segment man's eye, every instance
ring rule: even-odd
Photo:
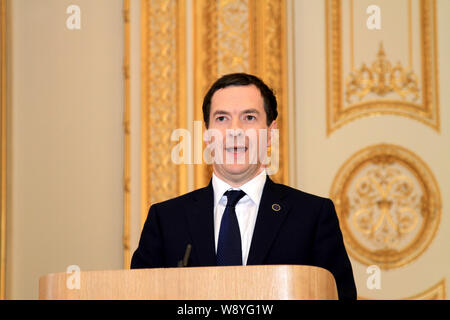
[[[251,121],[256,120],[256,117],[252,115],[246,115],[246,120]]]
[[[224,116],[220,116],[216,118],[217,121],[222,122],[226,120],[226,117]]]

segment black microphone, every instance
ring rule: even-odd
[[[186,249],[183,260],[180,260],[178,263],[178,267],[187,267],[188,262],[190,255],[192,247],[191,243],[190,245],[189,243],[186,248]]]

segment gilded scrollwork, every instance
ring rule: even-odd
[[[366,148],[352,156],[339,170],[332,187],[331,196],[335,203],[349,254],[362,263],[367,265],[376,264],[385,269],[395,268],[410,262],[419,257],[431,242],[440,224],[441,204],[439,188],[433,175],[424,162],[411,152],[398,146],[382,144]]]
[[[376,60],[368,67],[364,62],[361,67],[348,75],[345,82],[345,92],[346,102],[350,104],[353,102],[352,97],[356,96],[358,102],[370,93],[383,97],[390,93],[395,93],[404,100],[408,97],[413,101],[419,100],[419,91],[418,78],[413,70],[405,70],[399,61],[394,67],[386,57],[382,42],[380,45]]]
[[[158,0],[152,1],[142,0],[141,5],[143,23],[142,24],[142,161],[142,224],[147,215],[148,208],[150,204],[174,197],[186,191],[185,172],[183,165],[176,166],[171,160],[171,152],[169,146],[174,145],[170,139],[172,130],[183,126],[186,101],[184,88],[185,82],[185,29],[185,10],[184,1],[168,0]]]
[[[359,178],[355,185],[354,190],[355,196],[352,201],[358,204],[359,209],[354,212],[352,220],[352,224],[355,229],[369,238],[373,243],[378,243],[382,246],[394,245],[400,241],[401,237],[413,231],[417,225],[419,217],[415,208],[420,205],[420,198],[416,195],[414,181],[409,177],[401,172],[401,170],[383,166],[380,168],[375,168],[367,171],[365,175]]]
[[[235,72],[249,71],[249,65],[250,61],[249,56],[249,39],[250,35],[249,26],[249,11],[248,0],[244,1],[231,0],[219,0],[217,8],[218,29],[217,36],[218,52],[217,50],[218,59],[217,70],[219,76],[225,74]]]
[[[374,58],[364,57],[361,67],[356,69],[353,65],[354,57],[353,47],[359,42],[353,35],[353,0],[349,0],[350,11],[348,21],[343,21],[344,0],[326,0],[327,58],[327,105],[326,110],[327,120],[327,136],[349,122],[360,118],[386,114],[401,116],[417,120],[440,132],[437,56],[436,5],[435,0],[418,0],[418,8],[419,14],[417,18],[412,16],[411,2],[406,2],[408,7],[403,11],[408,12],[408,33],[405,37],[408,43],[409,65],[407,68],[399,62],[394,64],[390,62],[383,48],[379,47],[378,52],[372,53],[378,57],[372,63],[368,63]],[[412,42],[415,38],[420,44],[420,62],[412,66]],[[413,19],[419,20],[420,34],[413,34]],[[350,46],[348,53],[343,47],[344,35],[348,35]],[[351,60],[349,70],[344,68],[344,59]]]

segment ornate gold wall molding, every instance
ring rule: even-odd
[[[142,227],[147,215],[149,206],[154,203],[172,198],[187,191],[187,170],[186,165],[175,165],[171,160],[171,134],[173,129],[186,127],[186,40],[185,33],[186,11],[184,0],[141,0],[141,143],[141,209],[140,226]],[[124,0],[124,89],[125,93],[124,106],[124,224],[123,233],[124,267],[128,268],[131,260],[130,243],[130,216],[131,212],[130,167],[131,149],[130,131],[130,0]]]
[[[142,193],[142,204],[141,227],[146,218],[150,204],[168,199],[187,192],[187,170],[185,165],[176,165],[171,160],[171,146],[176,145],[170,139],[173,130],[179,128],[186,128],[186,38],[185,34],[186,10],[184,0],[141,0],[142,23],[141,30],[142,58],[141,62],[142,104],[141,140],[142,156],[142,179],[141,183]]]
[[[399,61],[394,67],[387,58],[381,42],[376,61],[375,59],[369,67],[364,62],[360,69],[356,69],[348,75],[345,81],[345,98],[346,102],[351,104],[353,99],[360,100],[371,93],[383,97],[391,93],[395,93],[403,99],[410,96],[413,102],[419,98],[419,90],[417,76],[412,69],[406,70]]]
[[[123,122],[124,130],[124,175],[123,179],[124,191],[124,208],[123,231],[122,244],[123,242],[124,257],[123,264],[124,268],[129,268],[131,259],[130,246],[130,201],[131,197],[130,190],[130,160],[131,156],[130,151],[131,144],[130,137],[130,60],[130,0],[124,0],[123,5],[124,33],[124,63],[123,67],[124,87],[124,118]]]
[[[0,213],[0,298],[1,300],[5,299],[5,293],[6,287],[5,283],[6,277],[6,216],[6,151],[7,153],[6,128],[7,124],[6,117],[7,113],[6,112],[6,0],[0,0],[0,91],[0,102],[1,122],[0,126],[1,152],[1,182],[0,190],[1,194]]]
[[[273,177],[277,182],[288,183],[287,124],[287,80],[286,21],[285,15],[286,5],[284,0],[220,0],[214,1],[194,0],[194,120],[203,121],[203,117],[201,109],[203,98],[210,85],[218,78],[225,74],[235,72],[246,72],[254,74],[260,77],[274,89],[279,105],[279,117],[277,121],[280,132],[280,151],[279,170]],[[194,172],[194,182],[195,188],[203,187],[208,183],[211,176],[211,169],[205,164],[195,165]]]
[[[441,200],[439,188],[433,174],[424,161],[410,151],[402,147],[388,144],[381,144],[365,148],[350,157],[339,170],[333,182],[330,195],[335,204],[347,250],[352,257],[366,265],[376,264],[383,269],[390,269],[400,267],[415,260],[428,248],[436,234],[440,223],[441,215]]]
[[[408,36],[408,49],[404,50],[408,52],[408,64],[403,66],[398,63],[390,68],[389,55],[393,48],[383,48],[386,53],[381,64],[379,59],[369,66],[378,52],[374,52],[358,69],[354,65],[354,49],[353,0],[348,0],[349,16],[349,21],[343,21],[343,0],[326,0],[326,11],[327,83],[327,135],[349,122],[359,118],[387,114],[402,116],[417,120],[440,132],[438,89],[436,10],[436,0],[420,0],[413,4],[418,4],[420,15],[420,34],[413,38],[420,42],[421,70],[414,70],[413,61],[412,1],[408,1],[408,6],[405,10],[408,15]],[[344,30],[346,30],[350,44],[348,52],[343,48]],[[345,74],[343,69],[344,61],[347,57],[350,61],[350,72]],[[348,28],[344,28],[345,24],[349,24]]]
[[[446,289],[445,278],[444,278],[436,284],[420,293],[410,297],[405,298],[404,300],[445,300],[446,298]]]

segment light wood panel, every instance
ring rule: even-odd
[[[39,294],[39,299],[136,299],[163,300],[167,299],[176,300],[210,300],[281,299],[288,300],[295,299],[337,299],[337,291],[334,279],[330,272],[322,268],[307,266],[273,266],[252,266],[212,267],[149,269],[129,270],[89,271],[80,273],[80,289],[67,289],[66,282],[74,274],[58,273],[44,276],[40,279]]]

